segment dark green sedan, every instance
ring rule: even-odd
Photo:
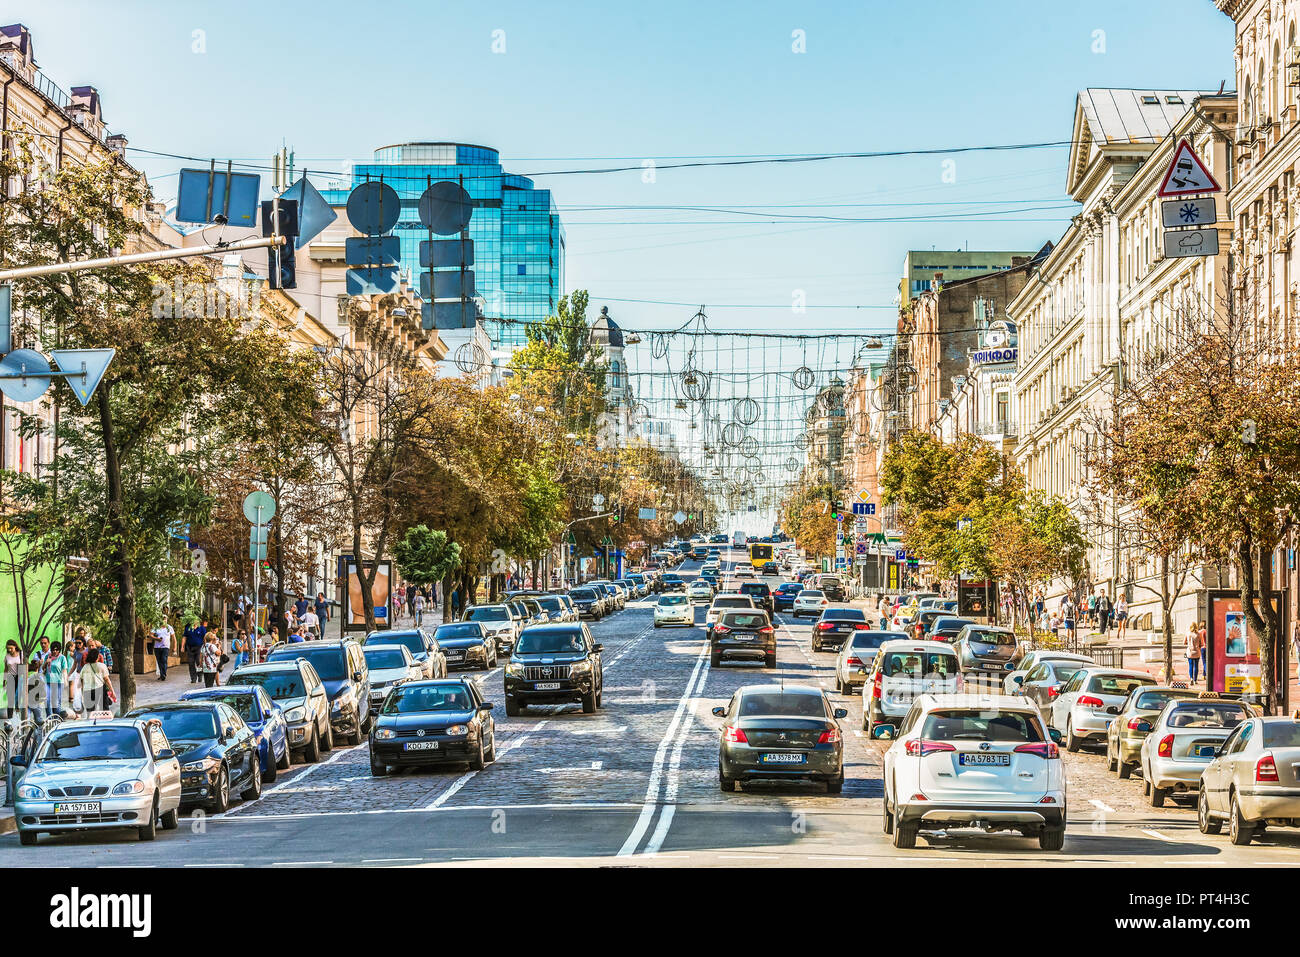
[[[720,735],[719,756],[719,786],[725,792],[735,792],[738,783],[764,779],[825,783],[828,793],[841,793],[844,780],[842,740],[838,720],[848,715],[846,709],[832,708],[822,688],[808,685],[776,684],[756,684],[738,688],[726,708],[714,708],[713,713],[724,720]]]

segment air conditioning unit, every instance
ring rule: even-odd
[[[1235,145],[1249,145],[1254,142],[1257,136],[1257,129],[1252,125],[1244,123],[1239,123],[1236,128]]]

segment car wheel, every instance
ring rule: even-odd
[[[1245,846],[1250,844],[1255,832],[1255,826],[1247,822],[1243,819],[1237,797],[1234,792],[1231,801],[1229,827],[1229,835],[1231,843],[1238,846]]]
[[[495,728],[493,727],[491,731],[490,742],[490,746],[485,755],[485,760],[489,763],[494,763],[496,760],[496,755]]]
[[[660,623],[656,621],[653,625],[654,628],[657,629],[661,627]]]
[[[919,828],[916,824],[903,821],[898,811],[895,809],[891,835],[893,847],[904,849],[910,849],[915,848]]]
[[[1040,849],[1047,851],[1059,851],[1063,848],[1065,836],[1065,827],[1043,827],[1038,834]]]
[[[329,752],[333,750],[334,746],[334,737],[331,723],[327,723],[325,734],[320,741],[320,750],[323,752]]]
[[[176,830],[179,826],[179,808],[174,808],[169,811],[161,815],[160,820],[161,827],[166,830]]]
[[[725,776],[722,772],[720,767],[719,772],[719,786],[721,791],[729,793],[734,793],[737,789],[737,781],[733,778]]]
[[[276,767],[280,770],[286,770],[291,767],[292,759],[292,753],[286,741],[286,745],[283,757],[277,760]]]
[[[210,813],[218,814],[223,813],[229,808],[230,800],[229,788],[230,784],[228,768],[224,765],[219,770],[215,793],[208,807]]]
[[[1072,719],[1067,718],[1066,729],[1065,733],[1066,737],[1066,750],[1072,753],[1078,752],[1082,739],[1074,734],[1072,727]]]
[[[766,654],[764,660],[764,668],[777,668],[777,657],[776,653]]]
[[[892,811],[889,806],[888,795],[886,792],[882,802],[883,807],[882,820],[882,830],[886,835],[892,834],[894,826],[894,820]]]
[[[505,702],[505,711],[507,716],[518,716],[521,712],[521,706],[515,698],[507,696]]]
[[[388,775],[388,767],[384,764],[376,761],[372,752],[370,759],[370,767],[372,776],[377,777],[382,777]]]
[[[1121,760],[1117,761],[1117,775],[1119,779],[1130,779],[1134,766],[1132,763]]]
[[[151,807],[147,824],[137,828],[138,837],[140,841],[153,841],[156,837],[158,818],[158,800],[156,796]]]
[[[1148,795],[1150,806],[1157,808],[1163,807],[1168,790],[1157,786],[1153,782],[1150,786]]]
[[[316,763],[320,761],[321,752],[319,738],[319,732],[313,724],[312,736],[308,744],[303,750],[303,756],[306,763]]]
[[[22,846],[35,846],[40,832],[27,830],[19,830],[19,841]]]
[[[595,713],[597,706],[594,688],[590,693],[583,695],[581,699],[582,712],[588,714]]]
[[[842,768],[837,777],[827,781],[827,794],[838,794],[842,793],[844,782],[844,774]]]
[[[710,666],[715,668],[720,666],[721,662],[721,653],[710,653]]]
[[[480,734],[477,752],[471,759],[470,764],[471,769],[477,771],[483,770],[486,766],[485,755],[483,745],[482,737]]]
[[[1119,762],[1116,758],[1112,756],[1108,742],[1107,753],[1107,772],[1113,772],[1117,771]]]
[[[347,736],[346,743],[353,745],[360,745],[362,738],[362,733],[360,725],[358,721],[358,730]]]
[[[255,764],[249,776],[250,780],[249,786],[240,792],[240,796],[245,802],[257,800],[261,796],[262,790],[262,775],[258,766]]]
[[[1198,800],[1198,828],[1202,834],[1219,834],[1222,828],[1222,822],[1210,816],[1206,791],[1202,788]]]
[[[261,773],[261,778],[264,783],[274,783],[278,776],[278,772],[277,763],[274,757],[274,751],[273,746],[268,741],[269,755],[267,765],[267,769]]]

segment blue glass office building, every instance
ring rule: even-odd
[[[414,278],[420,274],[419,243],[429,237],[417,214],[418,199],[431,182],[449,180],[461,183],[475,202],[468,233],[474,243],[476,291],[483,300],[487,329],[495,346],[509,349],[526,341],[522,322],[539,321],[556,312],[564,281],[565,234],[550,190],[536,188],[531,179],[503,171],[497,151],[479,146],[441,142],[414,142],[377,148],[373,163],[353,165],[352,184],[381,179],[397,191],[402,201],[402,214],[394,233],[400,237],[402,270]],[[325,190],[326,199],[332,203],[346,202],[346,191]]]

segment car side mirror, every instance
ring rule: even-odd
[[[176,758],[176,752],[170,748],[164,748],[155,755],[155,760],[168,760]]]
[[[592,647],[593,652],[598,653],[603,651],[603,643],[594,643]]]
[[[1047,728],[1050,740],[1054,743],[1059,745],[1064,739],[1063,733],[1054,728]]]
[[[722,707],[715,707],[711,709],[713,715],[720,717],[725,717],[727,713],[726,708]]]
[[[848,716],[848,710],[843,708],[836,708],[833,713],[835,719],[842,719]]]
[[[1024,679],[1024,675],[1017,675],[1012,677],[1012,681],[1014,684],[1019,685],[1023,684]]]
[[[494,704],[490,702],[484,702],[479,706],[479,710],[485,712],[491,712],[494,708]]]
[[[27,767],[28,763],[27,758],[22,755],[13,755],[9,761],[10,765],[14,767]]]

